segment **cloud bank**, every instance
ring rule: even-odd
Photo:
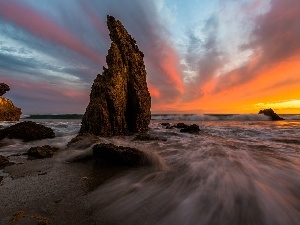
[[[299,40],[300,2],[296,0],[271,0],[267,1],[257,0],[248,0],[241,2],[216,0],[205,4],[200,1],[190,1],[189,9],[199,7],[199,14],[184,18],[179,11],[186,12],[179,1],[158,0],[146,1],[133,0],[127,1],[120,0],[86,1],[75,0],[38,2],[31,0],[2,0],[0,4],[0,81],[8,83],[12,89],[7,95],[26,113],[83,113],[87,104],[91,85],[97,74],[102,72],[102,66],[106,66],[105,58],[110,45],[110,41],[106,24],[106,15],[113,15],[122,22],[130,34],[135,38],[140,49],[144,52],[148,83],[152,98],[152,112],[217,112],[228,111],[228,107],[235,107],[239,104],[251,111],[251,104],[254,108],[259,101],[256,93],[260,92],[262,100],[275,101],[275,96],[285,96],[279,101],[287,101],[300,98],[294,86],[299,85],[299,71],[295,66],[300,57],[300,47]],[[202,6],[210,10],[201,14]]]

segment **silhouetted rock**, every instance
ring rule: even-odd
[[[0,96],[1,96],[10,90],[9,86],[8,85],[4,83],[0,83]]]
[[[173,127],[179,128],[177,129],[181,129],[188,128],[189,125],[182,123],[178,123]]]
[[[46,127],[43,125],[35,123],[31,121],[25,121],[3,129],[4,130],[0,130],[0,140],[4,138],[15,139],[20,139],[26,142],[44,139],[53,138],[55,137],[55,134],[51,128]]]
[[[180,129],[180,132],[185,133],[199,133],[200,131],[200,129],[198,125],[194,124],[190,125],[187,125],[187,127]]]
[[[106,162],[110,162],[114,164],[123,166],[136,167],[149,165],[151,164],[145,153],[137,149],[128,147],[118,146],[111,144],[106,144],[100,143],[102,144],[98,144],[93,147],[93,153],[94,157],[104,161]]]
[[[90,95],[90,101],[82,120],[82,125],[79,134],[84,134],[88,133],[101,136],[106,136],[121,135],[146,131],[150,122],[151,116],[150,108],[151,106],[151,98],[147,87],[146,78],[146,72],[143,59],[144,55],[139,49],[135,41],[127,32],[120,21],[111,16],[107,16],[107,23],[110,33],[110,37],[112,41],[106,60],[108,68],[104,68],[102,75],[98,75],[94,81]]]
[[[1,155],[0,156],[0,169],[2,169],[7,166],[13,165],[15,163],[10,162],[7,157],[5,157]]]
[[[270,117],[272,120],[284,120],[284,119],[280,117],[270,108],[271,109],[267,109],[261,110],[260,109],[259,114],[263,114]]]
[[[39,158],[37,159],[49,158],[53,157],[53,155],[60,149],[56,147],[52,147],[48,145],[46,145],[44,146],[31,147],[28,151],[27,154],[29,159],[32,158]]]

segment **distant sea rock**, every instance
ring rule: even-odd
[[[2,97],[0,97],[0,121],[19,121],[20,117],[20,116],[22,113],[20,108],[15,107],[12,101],[6,98]],[[7,84],[1,83],[0,84],[0,96],[1,96],[11,89],[9,87]]]
[[[135,41],[128,33],[120,21],[111,16],[107,16],[107,23],[110,33],[110,37],[112,41],[106,60],[108,68],[104,68],[102,75],[98,74],[94,81],[90,95],[90,101],[82,120],[82,125],[79,134],[91,134],[99,136],[106,136],[125,135],[131,133],[137,133],[146,131],[150,122],[151,116],[150,108],[151,106],[151,98],[146,81],[146,72],[143,59],[144,55],[139,49]]]
[[[18,123],[9,127],[5,128],[2,130],[0,130],[0,140],[4,138],[15,139],[20,139],[26,142],[27,142],[44,139],[54,138],[55,134],[52,129],[40,124],[35,123],[30,121],[23,121],[25,122]]]
[[[284,120],[284,119],[280,117],[270,108],[271,109],[267,109],[261,110],[260,109],[259,114],[263,114],[270,117],[271,119],[275,121],[278,120]]]

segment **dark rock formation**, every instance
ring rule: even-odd
[[[275,121],[278,120],[284,120],[284,119],[280,117],[270,108],[271,109],[267,109],[261,110],[260,109],[259,114],[263,114],[270,117],[271,119]]]
[[[52,147],[48,145],[46,145],[44,146],[31,147],[28,151],[27,154],[29,159],[32,158],[39,158],[37,159],[49,158],[53,157],[53,155],[60,149],[56,147]]]
[[[178,128],[179,129],[184,129],[189,127],[189,125],[182,123],[177,123],[174,127]]]
[[[20,118],[20,116],[22,113],[20,108],[15,107],[12,101],[6,98],[0,97],[0,121],[18,121]]]
[[[128,147],[118,146],[111,144],[105,144],[101,143],[103,144],[98,144],[93,147],[93,153],[94,157],[104,161],[106,162],[110,162],[117,165],[127,166],[132,167],[136,167],[149,165],[151,164],[149,159],[148,158],[145,154],[145,153],[137,149]]]
[[[0,169],[2,169],[7,166],[13,165],[15,163],[10,162],[7,157],[5,157],[1,155],[0,156]]]
[[[10,90],[9,86],[8,85],[4,83],[0,83],[0,96],[1,96]]]
[[[190,125],[187,126],[187,127],[180,129],[180,132],[185,133],[199,133],[200,131],[200,129],[198,125],[194,124]]]
[[[50,138],[54,138],[55,134],[52,129],[36,123],[29,121],[25,121],[6,128],[2,130],[0,130],[0,140],[4,138],[15,139],[20,139],[26,142],[44,139]]]
[[[150,109],[151,105],[151,98],[147,87],[146,78],[146,72],[143,59],[144,55],[139,49],[135,41],[127,32],[120,21],[111,16],[107,16],[107,23],[110,33],[110,37],[112,41],[106,60],[108,68],[104,68],[102,75],[98,75],[94,81],[90,95],[90,101],[82,120],[82,125],[79,134],[84,134],[88,133],[101,136],[125,135],[123,134],[142,132],[147,130],[151,117]]]
[[[20,116],[22,113],[20,108],[15,107],[12,101],[6,98],[2,97],[0,97],[0,121],[18,121],[20,118]],[[1,96],[11,89],[9,87],[7,84],[1,83],[0,84],[0,96]]]

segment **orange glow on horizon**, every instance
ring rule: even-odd
[[[269,68],[259,71],[255,78],[245,83],[232,88],[227,89],[215,94],[212,92],[217,82],[217,78],[211,80],[202,88],[204,92],[204,96],[196,100],[189,102],[182,101],[176,105],[155,106],[153,111],[160,111],[186,113],[258,113],[259,110],[263,108],[272,108],[277,112],[283,114],[295,114],[300,113],[300,71],[299,62],[300,58],[295,58],[291,60],[279,63]]]

